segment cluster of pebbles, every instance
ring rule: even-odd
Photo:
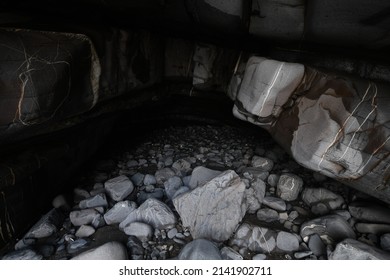
[[[260,137],[252,131],[228,126],[194,126],[174,127],[156,130],[141,144],[123,151],[101,156],[108,159],[101,160],[79,182],[72,195],[73,205],[61,194],[53,200],[53,208],[28,231],[2,259],[152,259],[156,260],[173,259],[310,259],[390,259],[390,207],[337,182],[300,166],[266,135]]]

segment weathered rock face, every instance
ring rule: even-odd
[[[228,239],[233,232],[235,228],[245,215],[246,209],[246,205],[244,201],[245,195],[245,185],[234,171],[228,170],[208,182],[202,186],[196,188],[191,191],[178,196],[173,199],[173,203],[182,220],[184,226],[189,228],[194,239],[200,238],[204,238],[217,241],[224,241]]]
[[[238,93],[230,96],[236,96],[233,112],[236,117],[263,127],[294,157],[297,162],[306,167],[338,180],[390,203],[390,167],[388,154],[390,150],[390,128],[388,122],[390,116],[386,102],[381,102],[386,96],[390,90],[389,86],[356,79],[343,78],[318,71],[302,65],[276,61],[258,57],[253,57],[248,60]]]

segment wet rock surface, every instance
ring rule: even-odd
[[[65,196],[58,196],[53,202],[55,209],[51,209],[23,236],[15,242],[14,249],[2,253],[1,259],[152,259],[156,260],[173,259],[224,259],[229,260],[252,259],[390,259],[390,209],[388,205],[381,203],[320,174],[312,172],[299,165],[266,135],[262,135],[245,128],[240,129],[227,126],[193,126],[154,129],[139,145],[123,145],[101,155],[102,160],[89,167],[72,188],[73,201],[65,201]]]

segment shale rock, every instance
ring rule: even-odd
[[[173,203],[182,220],[183,226],[189,228],[194,239],[203,238],[218,241],[224,241],[228,239],[233,232],[237,225],[242,219],[246,212],[245,197],[245,185],[234,171],[228,170],[213,179],[202,186],[196,188],[191,191],[178,196],[173,199]]]

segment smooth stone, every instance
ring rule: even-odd
[[[354,202],[350,204],[348,209],[352,216],[358,220],[363,221],[369,222],[376,223],[390,224],[390,208],[384,206],[378,205],[372,203],[358,202]]]
[[[79,208],[82,209],[98,207],[102,206],[103,207],[107,207],[108,205],[107,198],[106,200],[106,196],[104,193],[100,193],[96,195],[88,198],[79,202]]]
[[[146,241],[150,240],[153,235],[153,228],[149,225],[144,223],[138,222],[133,222],[128,225],[123,229],[125,233],[125,234],[135,236],[142,242],[146,242]]]
[[[265,171],[261,168],[249,167],[247,167],[243,169],[243,173],[247,173],[254,179],[259,179],[263,180],[263,181],[267,179],[269,175],[269,172],[267,171]]]
[[[294,252],[299,250],[299,241],[296,235],[294,234],[282,231],[281,231],[277,233],[276,244],[277,248],[285,252]]]
[[[85,209],[81,210],[71,211],[69,215],[71,223],[75,226],[78,226],[90,224],[99,217],[102,215],[97,211],[94,209]]]
[[[116,224],[118,224],[125,220],[128,215],[137,208],[137,204],[135,202],[131,201],[122,201],[118,202],[110,209],[104,214],[104,219],[107,225]]]
[[[178,232],[177,228],[173,227],[175,228],[170,229],[167,233],[167,237],[170,239],[173,239],[176,235]]]
[[[158,182],[157,181],[154,175],[148,174],[146,174],[144,178],[143,183],[146,186],[150,185],[154,185]]]
[[[279,219],[279,215],[277,211],[272,209],[266,208],[265,208],[257,211],[256,215],[258,220],[265,222],[271,222],[278,221]]]
[[[347,221],[338,215],[328,215],[326,216],[320,217],[309,221],[302,224],[300,234],[304,241],[307,242],[310,235],[314,234],[318,234],[321,238],[326,244],[333,244],[342,240],[346,238],[350,238],[355,239],[356,235],[354,231]]]
[[[309,251],[305,251],[301,252],[298,252],[294,253],[294,257],[297,259],[302,259],[307,257],[313,254],[313,252]]]
[[[53,208],[41,218],[38,222],[34,224],[31,228],[25,235],[23,239],[25,239],[36,238],[36,239],[48,237],[56,233],[59,226],[63,220],[61,217],[60,213],[57,209]]]
[[[331,212],[333,213],[331,214],[336,214],[342,217],[346,220],[347,220],[347,221],[351,219],[351,215],[349,211],[345,210],[336,210]]]
[[[143,180],[144,182],[145,175],[141,173],[137,173],[135,174],[131,177],[131,179],[132,183],[136,186],[139,187],[143,185]]]
[[[170,168],[166,167],[167,168],[163,168],[156,171],[155,176],[156,180],[158,185],[163,185],[165,181],[166,181],[170,178],[176,175],[174,171]]]
[[[95,233],[95,229],[93,227],[86,225],[81,225],[79,229],[76,231],[75,236],[81,238],[88,237],[94,234]]]
[[[323,188],[306,188],[302,193],[302,199],[307,205],[311,207],[312,212],[317,215],[323,215],[328,213],[332,210],[338,209],[344,204],[344,200],[342,196],[338,195],[327,189]]]
[[[63,195],[57,195],[52,201],[52,206],[57,209],[63,209],[67,211],[68,210],[71,208],[65,196]]]
[[[387,234],[383,234],[380,238],[380,245],[382,249],[386,251],[390,251],[390,233],[385,233]]]
[[[286,201],[292,201],[296,200],[303,187],[303,179],[298,176],[294,174],[286,173],[281,175],[277,184],[277,195],[282,199]]]
[[[314,255],[318,257],[321,256],[326,255],[326,247],[321,238],[318,234],[313,234],[309,236],[309,239],[307,243],[309,248],[313,253]]]
[[[183,183],[180,177],[176,176],[173,176],[166,181],[164,182],[164,186],[167,198],[169,199],[173,199],[172,198],[177,191],[183,184]]]
[[[182,178],[183,184],[185,186],[189,186],[192,176],[190,175],[188,176],[186,176]]]
[[[127,165],[127,167],[131,168],[138,167],[139,164],[137,160],[129,160],[126,165]]]
[[[268,207],[278,211],[285,211],[286,209],[286,205],[285,201],[279,198],[269,196],[265,196],[263,200],[263,204]]]
[[[231,248],[225,246],[220,250],[221,256],[223,260],[243,260],[243,259],[242,255],[237,252]]]
[[[328,259],[331,260],[390,260],[390,253],[356,240],[348,238],[337,244],[335,250],[329,254]]]
[[[267,179],[267,183],[272,187],[276,187],[278,183],[280,176],[276,174],[270,174]]]
[[[68,253],[73,254],[77,252],[86,247],[89,243],[87,240],[83,239],[77,239],[72,242],[68,243],[67,248]]]
[[[113,241],[106,243],[98,247],[84,252],[72,258],[71,260],[124,260],[128,259],[126,247],[122,244],[118,242],[114,241]]]
[[[143,203],[150,198],[153,198],[158,200],[162,200],[162,197],[163,199],[165,193],[163,189],[161,188],[155,188],[153,192],[148,192],[142,191],[138,193],[137,202],[139,205]]]
[[[358,232],[363,233],[370,233],[375,235],[379,235],[390,232],[390,225],[388,224],[380,224],[362,223],[356,223],[354,226]]]
[[[263,227],[253,226],[246,223],[242,223],[236,231],[235,234],[231,240],[230,245],[235,246],[247,248],[252,251],[256,253],[271,253],[275,249],[276,245],[276,233],[272,230]]]
[[[234,171],[228,170],[203,185],[196,188],[173,199],[173,203],[181,218],[183,226],[189,228],[194,239],[203,238],[218,241],[224,241],[228,239],[244,216],[246,212],[245,195],[245,185]]]
[[[90,197],[90,193],[87,191],[83,189],[78,188],[74,188],[76,189],[73,189],[74,201],[77,202],[78,202],[85,199]]]
[[[193,172],[192,172],[190,181],[188,185],[191,189],[193,189],[199,186],[203,185],[207,182],[218,176],[222,173],[221,171],[209,169],[205,167],[201,166],[197,166],[199,167],[194,168]]]
[[[119,176],[111,179],[105,182],[105,188],[107,193],[109,197],[115,201],[120,201],[124,200],[127,196],[131,194],[134,189],[134,186],[132,182],[128,177],[124,175]]]
[[[175,216],[171,209],[164,203],[158,200],[153,198],[148,198],[145,202],[141,204],[139,208],[133,211],[128,215],[126,219],[119,224],[119,228],[122,230],[131,223],[136,222],[143,222],[150,225],[156,229],[161,229],[173,227],[177,221]]]
[[[253,156],[251,163],[252,167],[257,168],[263,171],[271,171],[274,165],[274,163],[271,159],[263,157],[257,156]]]
[[[17,250],[7,254],[2,257],[2,260],[40,260],[44,257],[43,256],[38,254],[34,251],[30,249],[23,249],[21,250]]]
[[[177,258],[179,260],[220,260],[223,258],[222,257],[218,248],[214,243],[208,240],[204,239],[197,239],[192,241],[183,247],[183,248],[180,252]]]
[[[253,256],[252,259],[253,260],[266,260],[267,258],[268,257],[264,254],[257,254]]]

